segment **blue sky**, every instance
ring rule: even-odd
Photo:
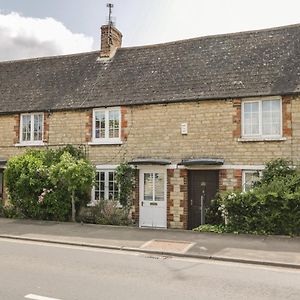
[[[200,36],[272,27],[291,24],[300,23],[300,0],[294,0],[207,0],[114,0],[113,15],[116,19],[116,26],[123,34],[123,46],[132,46],[159,43]],[[107,14],[106,1],[100,0],[0,0],[0,61],[40,56],[74,53],[99,49],[100,37],[100,26],[106,22]]]

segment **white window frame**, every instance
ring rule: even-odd
[[[259,178],[260,178],[262,174],[262,170],[243,170],[242,173],[242,191],[245,192],[246,192],[246,174],[254,174],[258,172],[259,176]]]
[[[109,199],[109,172],[114,172],[115,174],[116,168],[111,168],[107,167],[109,168],[96,168],[96,172],[103,172],[105,173],[104,186],[104,199],[107,200]],[[89,206],[93,206],[99,203],[99,200],[96,200],[95,197],[95,185],[92,189],[91,201],[89,205]],[[121,208],[121,206],[118,202],[118,206],[120,206]],[[117,200],[116,198],[115,200]]]
[[[120,107],[110,107],[108,108],[98,108],[93,110],[93,122],[92,131],[93,129],[92,136],[92,144],[121,144],[121,111]],[[109,138],[109,112],[110,112],[113,111],[118,112],[119,120],[119,136],[116,138]],[[101,112],[105,114],[105,137],[103,138],[96,138],[95,134],[96,132],[96,119],[95,115],[97,112]]]
[[[270,139],[278,139],[282,138],[282,128],[283,124],[282,115],[282,98],[280,97],[266,97],[262,98],[253,98],[245,99],[242,101],[241,118],[241,126],[242,138],[246,138],[244,139],[250,138],[265,139],[263,138]],[[271,100],[278,100],[280,104],[280,133],[277,135],[264,135],[262,132],[262,102],[265,101],[269,101]],[[257,134],[250,134],[246,135],[244,132],[244,107],[246,103],[259,103],[259,133]]]
[[[20,134],[19,141],[21,145],[43,145],[44,135],[44,113],[40,112],[37,112],[33,113],[25,113],[20,115]],[[41,140],[34,140],[34,116],[36,116],[37,115],[41,115],[42,117],[42,125],[41,129],[42,133],[42,137]],[[30,116],[31,128],[30,136],[30,140],[28,141],[23,140],[23,117],[25,116]]]

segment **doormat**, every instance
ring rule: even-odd
[[[186,253],[195,243],[184,241],[164,240],[159,240],[155,239],[150,241],[149,241],[142,245],[140,248],[148,250],[158,251],[165,252]]]

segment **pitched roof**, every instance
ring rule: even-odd
[[[93,107],[154,103],[253,96],[293,94],[300,92],[300,24],[264,30],[204,37],[150,46],[123,48],[119,48],[111,61],[102,61],[98,59],[99,52],[94,52],[0,63],[0,113],[73,109]]]

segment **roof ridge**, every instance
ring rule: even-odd
[[[192,42],[186,40],[172,46],[146,49],[137,48],[137,50],[128,51],[120,48],[112,60],[98,60],[99,55],[98,51],[44,58],[27,59],[28,62],[6,62],[0,65],[0,114],[54,110],[90,109],[94,107],[144,105],[159,103],[169,103],[218,99],[236,98],[278,95],[300,95],[299,82],[299,54],[296,50],[300,49],[300,24],[238,33],[224,34],[220,37],[213,36],[194,38]]]
[[[4,61],[0,61],[0,65],[3,64],[17,63],[22,62],[26,62],[43,60],[47,60],[64,58],[69,57],[78,56],[82,56],[90,54],[91,55],[96,53],[100,53],[100,51],[96,50],[92,50],[94,51],[84,52],[74,53],[68,54],[64,54],[48,56],[36,57],[20,59],[10,60]]]
[[[276,31],[285,29],[289,28],[300,27],[300,23],[295,23],[297,24],[292,24],[288,25],[273,27],[261,29],[250,30],[219,34],[209,35],[184,39],[173,41],[154,44],[134,46],[125,47],[117,48],[117,52],[121,51],[125,51],[133,49],[143,49],[161,47],[173,45],[199,40],[211,39],[219,37],[223,37],[228,36],[228,37],[252,33],[265,32]],[[37,57],[21,59],[2,61],[0,61],[0,65],[6,64],[35,61],[58,59],[68,57],[77,56],[91,55],[99,52],[99,50],[92,50],[94,51],[83,52],[68,54],[62,54],[58,55]]]
[[[208,35],[197,37],[190,38],[167,42],[158,43],[156,44],[152,44],[139,46],[135,46],[123,47],[116,50],[128,50],[132,49],[149,48],[156,47],[173,45],[187,42],[191,41],[207,39],[212,39],[217,37],[232,36],[245,34],[254,33],[264,32],[277,31],[289,28],[300,27],[300,23],[296,23],[296,24],[285,25],[281,26],[271,27],[267,28],[250,30],[234,32],[218,34]]]

